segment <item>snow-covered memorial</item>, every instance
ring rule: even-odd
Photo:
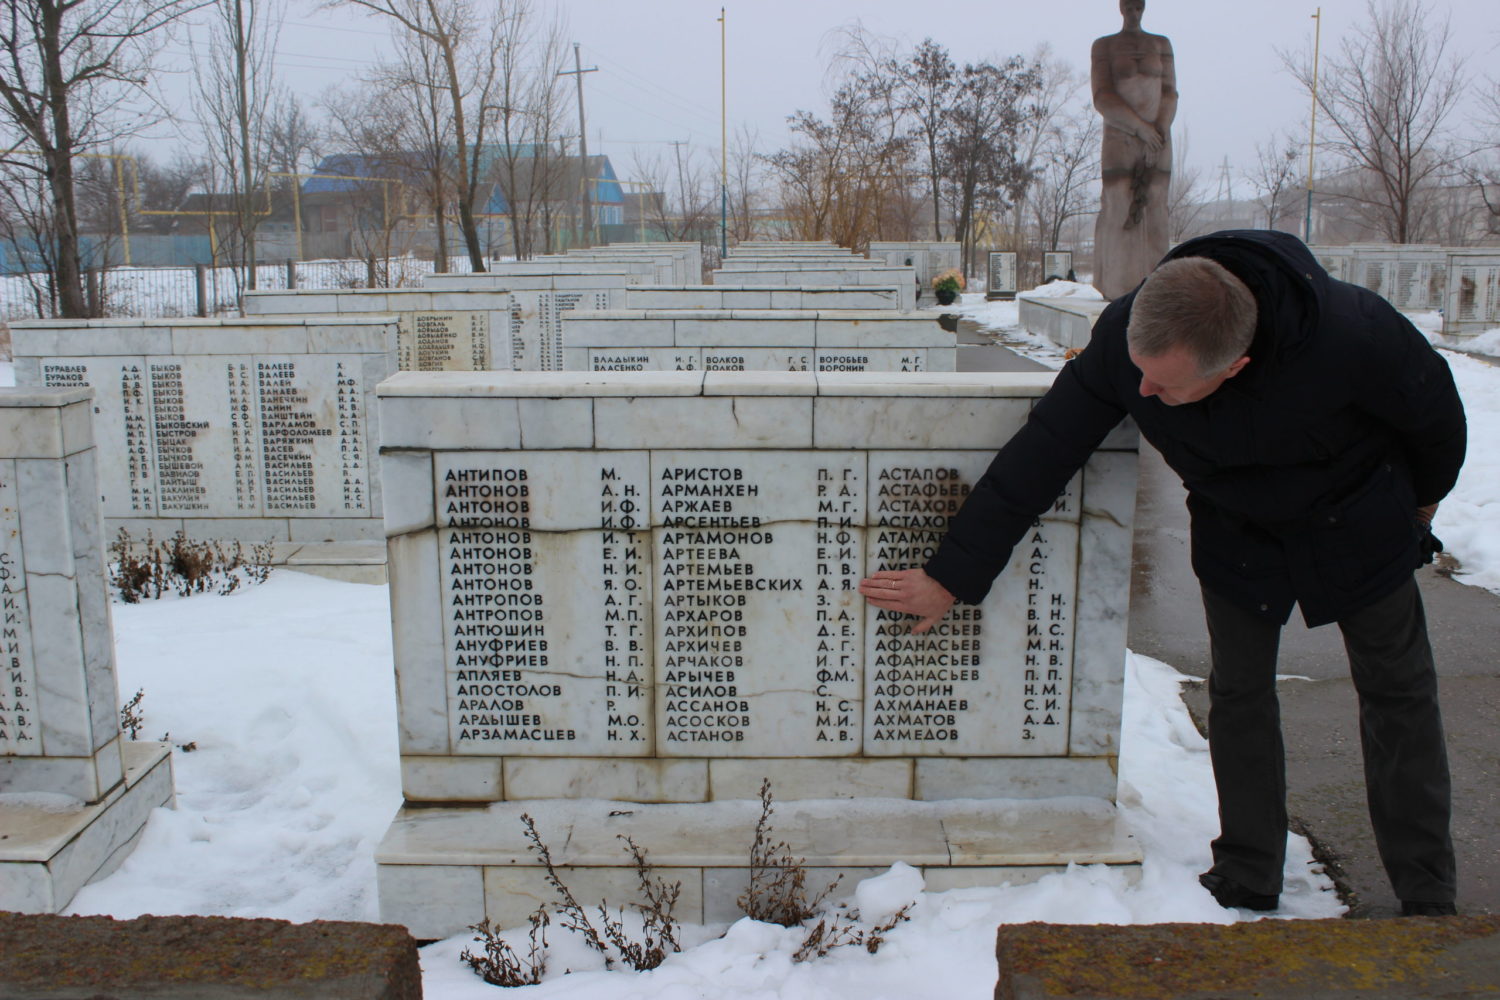
[[[632,837],[666,878],[684,885],[676,913],[689,921],[731,919],[746,884],[763,780],[777,801],[775,832],[819,879],[864,876],[901,860],[921,868],[933,890],[1029,880],[1071,863],[1135,864],[1141,855],[1114,810],[1137,451],[1133,429],[1118,429],[1030,534],[983,605],[958,608],[928,635],[910,635],[911,620],[867,608],[855,588],[866,573],[921,563],[992,456],[1050,382],[1050,374],[564,373],[399,373],[380,386],[381,444],[404,805],[376,851],[382,919],[406,924],[419,939],[448,936],[483,918],[514,927],[550,895],[521,819],[529,814],[578,899],[629,902],[638,882],[620,836]]]
[[[12,324],[16,380],[21,387],[93,388],[93,435],[99,446],[97,499],[102,498],[106,529],[112,536],[121,528],[139,540],[150,530],[160,539],[180,530],[192,538],[275,543],[275,561],[299,569],[365,579],[383,578],[380,555],[364,551],[380,539],[380,486],[375,464],[374,387],[391,372],[396,317],[378,314],[366,316],[260,317],[241,319],[162,319],[36,320]]]
[[[165,744],[124,740],[121,732],[93,430],[91,393],[86,389],[4,389],[0,389],[0,690],[0,909],[40,914],[60,911],[83,885],[112,871],[124,859],[152,809],[173,803],[174,795],[169,749]]]

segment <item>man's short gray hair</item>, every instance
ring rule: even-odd
[[[1183,257],[1166,262],[1152,272],[1135,296],[1127,331],[1129,349],[1142,357],[1158,357],[1179,346],[1185,347],[1198,362],[1199,375],[1212,375],[1230,366],[1248,351],[1257,323],[1257,302],[1247,286],[1221,265],[1205,257]]]

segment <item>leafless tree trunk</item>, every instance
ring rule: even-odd
[[[1063,228],[1069,220],[1097,210],[1101,119],[1090,105],[1084,105],[1068,116],[1056,118],[1046,130],[1044,141],[1037,153],[1038,173],[1028,193],[1027,204],[1035,221],[1038,241],[1043,252],[1059,248]]]
[[[496,155],[499,186],[508,206],[512,246],[516,259],[527,259],[535,254],[544,207],[560,184],[560,162],[552,156],[551,141],[560,131],[564,103],[557,72],[564,67],[564,24],[557,15],[543,23],[530,0],[512,0],[500,9],[505,22],[498,36],[496,87],[492,109],[499,147]]]
[[[734,242],[742,242],[756,238],[755,216],[761,158],[756,151],[758,144],[758,133],[750,126],[741,126],[732,143],[729,157],[730,165],[728,201],[730,234]]]
[[[1451,33],[1449,18],[1436,14],[1427,0],[1367,0],[1367,19],[1344,38],[1336,54],[1324,62],[1317,86],[1318,108],[1330,124],[1324,144],[1340,158],[1368,174],[1372,183],[1359,194],[1374,210],[1374,220],[1386,237],[1396,243],[1410,242],[1419,236],[1419,204],[1422,192],[1456,157],[1450,147],[1448,124],[1467,83],[1462,60],[1449,52]],[[1312,54],[1281,54],[1286,67],[1311,91],[1313,72]]]
[[[438,71],[428,84],[440,88],[444,97],[444,109],[456,155],[454,178],[458,221],[473,272],[484,272],[485,264],[474,207],[486,185],[480,184],[487,123],[492,116],[488,108],[497,76],[497,37],[504,29],[506,0],[496,0],[496,7],[487,22],[467,0],[333,0],[337,4],[357,7],[392,19],[415,40],[429,47]]]
[[[1257,192],[1257,198],[1265,213],[1265,228],[1274,229],[1279,221],[1295,203],[1294,194],[1298,177],[1298,168],[1305,149],[1285,133],[1272,136],[1267,142],[1256,145],[1257,163],[1244,176]]]
[[[880,40],[872,39],[857,25],[844,30],[842,44],[829,70],[835,86],[827,122],[803,109],[788,118],[795,144],[764,159],[780,183],[782,203],[797,239],[828,240],[860,250],[873,238],[909,238],[908,232],[887,232],[898,192],[909,184],[912,139],[904,127],[895,76],[889,71],[894,57]]]
[[[212,0],[208,46],[194,46],[196,97],[201,129],[215,169],[226,185],[231,224],[226,228],[234,246],[231,255],[243,270],[236,275],[242,289],[257,288],[257,230],[263,218],[271,213],[268,156],[268,133],[272,110],[278,97],[273,70],[279,26],[285,12],[278,0]]]
[[[141,87],[149,75],[151,53],[145,43],[148,37],[201,4],[201,0],[0,0],[0,168],[8,199],[25,203],[32,229],[51,269],[53,306],[62,317],[87,316],[74,175],[75,157],[120,140],[127,133],[120,107],[124,95]]]
[[[914,133],[926,152],[926,167],[933,220],[933,240],[942,241],[939,144],[946,128],[946,120],[952,109],[957,69],[945,48],[926,37],[907,60],[897,62],[894,68],[900,83],[903,111],[915,122]]]
[[[1168,194],[1168,224],[1172,242],[1176,243],[1197,234],[1195,229],[1203,209],[1201,186],[1202,173],[1200,168],[1188,166],[1187,160],[1190,142],[1188,130],[1184,128],[1179,142],[1175,142],[1171,179]]]
[[[711,226],[717,204],[717,188],[711,170],[702,165],[699,151],[689,148],[684,152],[685,143],[674,143],[671,161],[664,163],[660,154],[645,158],[637,155],[634,162],[636,178],[647,183],[660,196],[649,199],[649,206],[643,206],[643,211],[648,211],[648,221],[670,241],[701,240]]]
[[[1035,101],[1040,83],[1039,68],[1016,55],[998,65],[987,62],[965,65],[959,77],[958,94],[950,128],[943,141],[945,193],[955,220],[955,237],[962,245],[962,266],[966,274],[973,270],[981,224],[988,226],[990,218],[1007,212],[1031,181],[1030,165],[1018,161],[1019,138],[1041,115]]]
[[[1035,177],[1033,182],[1016,192],[1013,202],[1013,229],[1019,234],[1025,227],[1024,218],[1036,216],[1029,203],[1033,197],[1050,197],[1055,203],[1041,213],[1056,222],[1036,231],[1035,237],[1042,250],[1053,249],[1057,243],[1056,231],[1068,218],[1055,218],[1056,198],[1059,193],[1055,186],[1044,192],[1037,188],[1044,173],[1049,175],[1051,184],[1055,185],[1077,171],[1080,164],[1077,160],[1058,162],[1054,157],[1067,147],[1069,154],[1082,151],[1069,148],[1069,137],[1078,129],[1090,130],[1097,140],[1098,131],[1091,122],[1084,122],[1074,106],[1088,78],[1065,61],[1055,57],[1049,45],[1044,43],[1035,50],[1029,61],[1037,72],[1037,92],[1031,103],[1036,111],[1021,121],[1016,143],[1016,161]],[[1091,105],[1086,105],[1086,117],[1098,119]],[[1080,177],[1065,184],[1065,191],[1085,179]],[[1098,159],[1096,150],[1094,155],[1083,158],[1089,164]]]

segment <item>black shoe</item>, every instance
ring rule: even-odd
[[[1200,885],[1207,889],[1219,904],[1226,908],[1242,908],[1260,912],[1276,910],[1279,905],[1279,895],[1255,893],[1242,885],[1214,872],[1206,872],[1199,876]]]
[[[1456,905],[1452,902],[1436,902],[1403,900],[1401,904],[1401,913],[1402,917],[1411,916],[1457,916]]]

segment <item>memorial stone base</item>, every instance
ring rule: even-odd
[[[520,927],[537,907],[558,903],[535,853],[529,850],[521,815],[531,815],[566,884],[587,907],[605,898],[613,909],[640,901],[637,877],[620,837],[628,837],[646,850],[658,876],[683,886],[674,914],[687,923],[733,922],[743,915],[737,901],[750,883],[749,855],[761,807],[757,800],[731,800],[692,804],[645,804],[593,799],[495,803],[483,808],[402,809],[376,851],[382,921],[405,924],[419,941],[450,936],[486,917],[498,927]],[[922,871],[928,891],[1028,883],[1076,864],[1106,864],[1139,873],[1140,849],[1107,800],[1081,798],[1033,801],[974,799],[923,802],[906,799],[777,800],[771,818],[773,842],[784,841],[794,856],[804,860],[810,896],[842,876],[835,898],[848,894],[860,880],[881,873],[899,860]],[[769,762],[774,794],[782,762]]]
[[[1088,345],[1094,324],[1109,303],[1101,300],[1074,300],[1063,298],[1030,298],[1022,296],[1018,298],[1020,327],[1030,333],[1044,336],[1062,348],[1080,350]]]
[[[0,797],[0,829],[6,833],[0,840],[0,909],[26,913],[55,913],[65,908],[80,888],[113,872],[132,851],[153,808],[174,806],[174,783],[169,744],[125,741],[119,745],[124,779],[97,803],[66,808],[21,803],[45,801],[32,797],[22,797],[19,802]]]
[[[576,870],[578,898],[620,897],[635,880],[617,834],[629,835],[684,887],[684,918],[729,919],[744,883],[763,779],[772,782],[775,836],[821,875],[863,876],[900,860],[924,868],[934,889],[1013,881],[1073,863],[1134,864],[1140,852],[1119,825],[1114,805],[1136,469],[1135,431],[1117,429],[1028,534],[982,604],[958,607],[927,635],[910,635],[911,619],[866,607],[855,587],[871,571],[920,565],[993,456],[1051,382],[1051,374],[660,373],[402,373],[381,384],[381,453],[404,793],[407,802],[377,852],[383,918],[406,923],[419,938],[455,934],[484,915],[504,926],[519,923],[547,891],[523,836],[520,814],[532,814],[557,863]]]
[[[173,803],[173,785],[168,746],[127,741],[121,735],[110,610],[105,578],[99,479],[91,417],[94,399],[90,389],[4,389],[0,391],[0,617],[0,809],[0,911],[53,912],[65,907],[79,887],[113,869],[128,853],[152,809]]]

